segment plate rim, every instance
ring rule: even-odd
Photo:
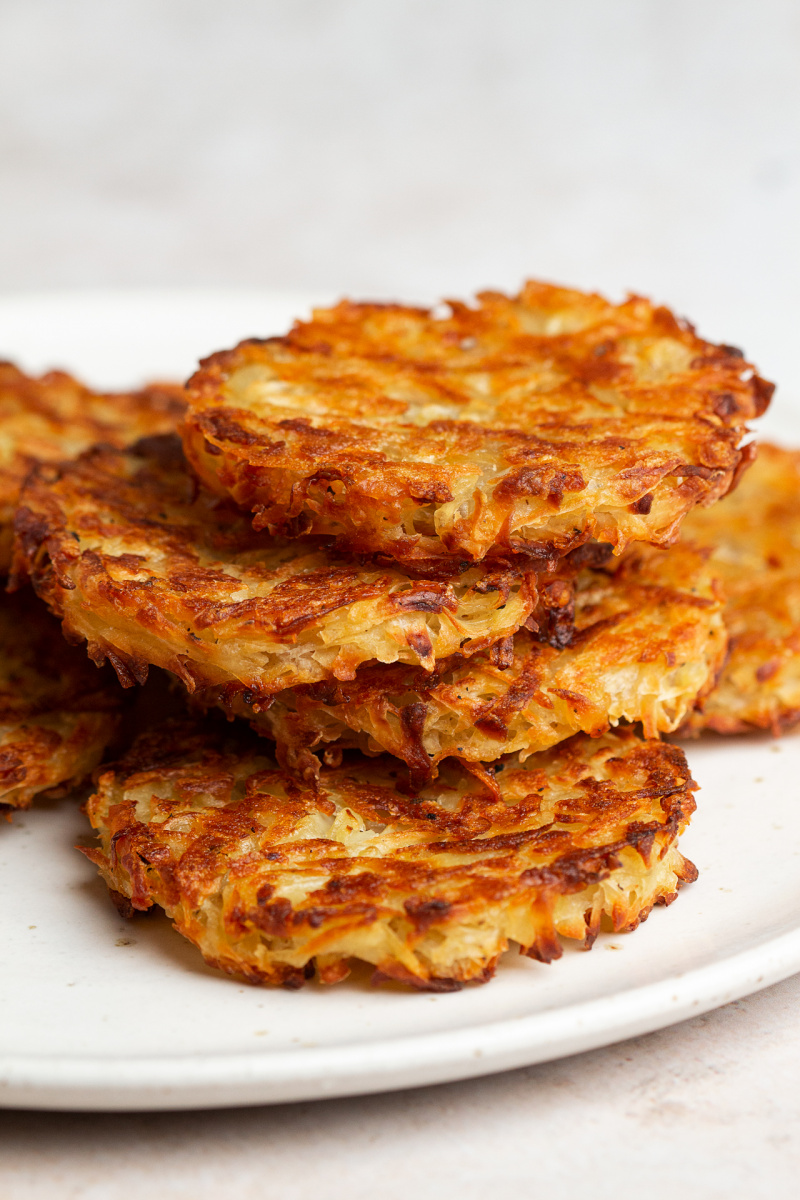
[[[0,1058],[0,1107],[71,1111],[127,1111],[217,1108],[294,1102],[398,1090],[466,1079],[542,1063],[625,1041],[687,1020],[778,983],[800,971],[800,925],[732,955],[676,975],[580,1003],[450,1030],[378,1040],[363,1044],[209,1055],[104,1056],[4,1055]]]

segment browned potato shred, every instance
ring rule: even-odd
[[[12,597],[0,592],[0,807],[26,808],[38,793],[80,782],[96,766],[117,728],[121,694],[111,675],[99,673],[81,650],[66,644],[56,623],[28,590]]]
[[[721,580],[727,599],[724,616],[730,639],[730,653],[716,687],[687,722],[689,730],[711,729],[723,734],[770,728],[776,734],[800,721],[800,453],[761,442],[756,461],[731,495],[712,509],[691,515],[686,526],[686,536],[714,548],[710,563]]]
[[[688,323],[636,296],[617,306],[597,296],[529,281],[517,297],[482,292],[473,305],[449,300],[446,314],[398,305],[342,303],[295,325],[286,336],[247,341],[207,359],[187,387],[190,405],[182,432],[188,457],[207,485],[252,511],[255,528],[277,532],[333,535],[341,546],[356,552],[384,552],[406,563],[444,554],[475,560],[512,549],[535,554],[562,553],[593,536],[622,548],[632,540],[671,544],[689,510],[725,495],[743,459],[739,444],[748,420],[764,411],[773,390],[733,348],[702,341]]]
[[[515,941],[529,957],[549,962],[561,955],[560,936],[591,944],[603,922],[615,930],[633,929],[657,903],[669,903],[696,871],[677,849],[677,839],[694,808],[692,782],[682,751],[665,743],[643,742],[628,731],[593,739],[582,735],[523,764],[511,756],[495,774],[450,763],[434,786],[411,794],[398,791],[395,760],[347,757],[340,767],[323,771],[317,789],[305,786],[270,762],[266,741],[219,723],[168,727],[139,739],[127,759],[104,772],[87,810],[100,844],[88,853],[121,903],[133,911],[160,905],[211,965],[256,982],[299,987],[316,972],[326,984],[343,979],[355,958],[374,965],[376,979],[392,979],[421,988],[445,991],[490,978],[501,954]]]
[[[229,712],[250,718],[255,729],[276,739],[280,761],[298,771],[316,773],[315,754],[335,753],[335,744],[356,746],[369,754],[384,750],[407,762],[417,783],[435,775],[438,764],[448,756],[487,763],[513,750],[526,755],[546,749],[581,730],[595,736],[621,721],[641,722],[648,738],[676,730],[699,697],[712,689],[728,645],[715,573],[706,554],[681,544],[669,550],[635,546],[603,569],[585,569],[576,580],[573,636],[561,649],[543,642],[525,629],[513,636],[507,657],[498,655],[496,646],[466,659],[461,655],[439,664],[432,674],[410,666],[363,667],[352,682],[326,682],[293,689],[263,700],[235,686],[207,690],[198,697],[205,706],[215,702]]]
[[[56,370],[37,378],[26,375],[11,363],[0,363],[0,572],[6,572],[10,564],[13,516],[22,483],[33,463],[59,461],[77,455],[97,443],[125,446],[144,436],[168,432],[174,428],[185,407],[183,388],[173,384],[153,384],[132,393],[99,393],[91,390],[66,373]]]
[[[254,532],[247,518],[227,502],[199,487],[185,466],[177,438],[150,439],[128,452],[99,447],[73,462],[36,468],[25,485],[17,515],[16,571],[20,578],[29,577],[71,638],[85,638],[96,662],[108,657],[126,685],[145,678],[150,663],[169,669],[189,688],[234,682],[261,694],[326,678],[351,679],[361,663],[401,661],[433,670],[436,660],[458,652],[469,656],[514,633],[533,614],[539,602],[535,572],[506,563],[468,565],[450,578],[416,579],[392,566],[341,558],[317,543],[279,542]]]

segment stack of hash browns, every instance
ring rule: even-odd
[[[559,958],[563,937],[591,946],[601,929],[631,930],[697,874],[677,845],[696,805],[684,751],[660,737],[676,731],[784,729],[800,717],[800,454],[755,445],[742,441],[774,391],[734,347],[705,343],[688,323],[636,296],[617,306],[599,297],[529,281],[517,297],[490,292],[437,309],[345,302],[295,324],[287,335],[249,341],[205,359],[184,390],[160,384],[126,396],[97,395],[60,372],[36,380],[0,365],[0,551],[15,536],[10,591],[0,610],[0,804],[22,808],[39,792],[74,789],[94,770],[87,813],[99,839],[90,856],[126,916],[159,905],[212,966],[261,984],[337,983],[357,959],[372,966],[374,978],[442,992],[489,979],[510,943],[541,963]],[[126,699],[155,666],[171,684],[166,725],[145,696],[135,720]]]

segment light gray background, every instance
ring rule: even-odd
[[[800,4],[789,0],[271,0],[1,0],[0,16],[0,289],[85,285],[244,284],[423,298],[488,286],[514,287],[526,273],[619,293],[643,290],[692,315],[709,334],[743,342],[765,371],[794,380],[791,338],[800,314]]]
[[[800,5],[794,0],[82,0],[0,0],[0,292],[103,286],[242,285],[425,300],[487,286],[513,287],[529,274],[621,294],[633,288],[672,304],[709,335],[741,344],[782,386],[786,402],[800,397]],[[110,1117],[0,1116],[0,1196],[11,1199],[140,1197],[420,1197],[632,1196],[789,1197],[800,1171],[798,979],[685,1026],[574,1060],[491,1079],[394,1096],[211,1115]]]

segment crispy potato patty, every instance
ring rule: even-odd
[[[110,660],[124,685],[145,678],[150,663],[173,671],[192,692],[199,685],[236,683],[260,693],[327,678],[352,679],[359,663],[403,661],[433,670],[436,660],[458,652],[468,655],[510,635],[530,617],[537,602],[536,574],[506,566],[473,565],[451,579],[414,579],[392,567],[359,563],[333,555],[317,542],[276,542],[254,532],[248,519],[229,503],[200,487],[186,468],[177,437],[146,440],[128,452],[98,447],[71,463],[38,467],[26,482],[16,520],[18,573],[29,574],[38,593],[62,619],[69,638],[85,638],[94,661]]]
[[[373,964],[376,976],[441,991],[488,979],[511,940],[539,961],[550,962],[561,954],[559,935],[592,943],[604,920],[616,930],[633,929],[657,903],[669,903],[696,871],[679,852],[676,841],[694,809],[693,784],[681,749],[622,733],[591,739],[582,735],[523,764],[512,756],[495,775],[451,764],[432,788],[409,795],[396,790],[397,763],[353,755],[337,769],[324,770],[316,791],[271,764],[264,741],[217,725],[170,726],[141,737],[125,760],[103,773],[86,809],[101,845],[85,852],[98,866],[117,900],[135,910],[160,905],[210,964],[255,982],[299,987],[317,971],[323,983],[343,979],[353,958]]]
[[[500,549],[563,552],[592,536],[623,548],[631,539],[670,544],[688,510],[725,495],[743,458],[738,445],[748,420],[764,411],[773,390],[733,348],[703,342],[686,322],[636,296],[617,306],[597,296],[529,281],[517,297],[482,292],[473,306],[449,300],[447,312],[402,306],[343,302],[295,325],[287,336],[250,341],[206,359],[188,386],[189,408],[182,434],[188,457],[205,483],[253,512],[255,528],[332,535],[350,551],[383,551],[405,562],[445,553],[477,560]]]
[[[800,453],[760,443],[756,461],[731,495],[713,509],[692,514],[685,527],[687,537],[714,547],[711,564],[719,575],[728,600],[723,614],[730,638],[730,653],[717,685],[689,720],[689,728],[696,731],[706,728],[727,734],[760,727],[777,733],[800,720]]]
[[[157,384],[132,393],[110,394],[93,392],[66,373],[54,371],[38,378],[28,376],[10,363],[0,363],[0,571],[5,572],[10,565],[13,513],[23,481],[34,462],[60,460],[77,455],[96,443],[124,446],[144,436],[168,432],[175,428],[185,408],[183,389],[177,385]]]
[[[97,764],[117,728],[120,691],[113,676],[101,673],[90,663],[83,651],[65,643],[58,624],[28,590],[11,597],[0,591],[0,807],[26,808],[37,793],[84,778]]]
[[[712,688],[723,662],[727,641],[716,577],[705,553],[682,544],[667,550],[636,545],[604,570],[584,570],[576,581],[573,637],[559,650],[525,629],[503,644],[468,659],[458,656],[429,674],[418,668],[399,666],[361,668],[353,682],[315,684],[246,704],[241,686],[212,690],[199,697],[204,704],[216,703],[233,714],[250,717],[254,727],[277,740],[279,761],[300,772],[316,771],[313,753],[336,755],[335,742],[371,753],[386,750],[408,763],[417,784],[435,775],[438,763],[449,755],[485,763],[513,750],[525,755],[546,749],[580,731],[596,735],[621,721],[641,721],[647,738],[676,730],[699,698]]]

